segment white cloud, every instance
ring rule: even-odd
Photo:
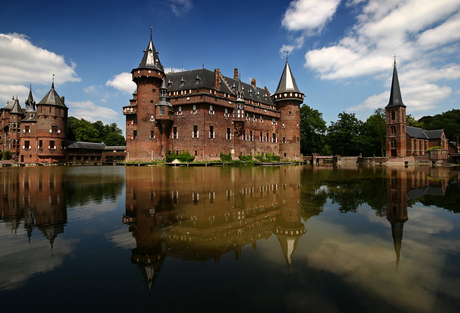
[[[167,4],[176,16],[180,16],[188,12],[193,8],[193,4],[191,0],[167,0]]]
[[[436,46],[457,40],[460,38],[460,13],[457,13],[449,18],[448,20],[439,26],[433,29],[430,29],[422,33],[417,41],[422,45],[427,45]]]
[[[56,74],[56,81],[60,84],[70,81],[77,82],[81,80],[75,72],[76,64],[72,62],[70,65],[66,64],[64,57],[52,52],[34,45],[26,35],[16,33],[4,34],[0,33],[0,101],[4,101],[11,98],[12,95],[19,95],[20,103],[28,96],[28,84],[51,84],[52,75]]]
[[[0,84],[0,102],[6,104],[7,101],[11,100],[14,95],[15,99],[17,95],[21,104],[24,103],[28,96],[29,90],[30,89],[25,86],[21,85],[14,85]]]
[[[133,93],[136,89],[136,85],[132,80],[132,76],[130,73],[124,72],[117,75],[116,75],[111,79],[106,82],[106,86],[111,86],[116,89],[128,94],[129,94]]]
[[[71,112],[68,114],[77,118],[83,118],[86,120],[93,122],[99,120],[103,121],[105,120],[109,121],[118,118],[119,113],[111,109],[106,107],[98,106],[91,101],[87,101],[76,102],[68,101],[67,102],[68,105]]]
[[[50,83],[53,74],[56,74],[56,80],[62,83],[69,81],[81,81],[75,71],[76,64],[72,62],[70,66],[65,63],[64,57],[56,54],[47,50],[33,45],[28,39],[28,37],[22,34],[12,33],[14,34],[0,34],[0,83],[13,84],[36,83]]]
[[[284,44],[280,49],[279,51],[280,55],[282,58],[286,57],[286,53],[290,54],[294,49],[295,47],[292,45],[286,45]]]
[[[456,55],[459,47],[454,45],[460,38],[460,0],[441,0],[437,1],[425,0],[390,0],[386,1],[370,0],[366,2],[359,0],[349,0],[345,5],[358,11],[356,24],[335,44],[307,51],[305,55],[305,67],[317,72],[322,79],[342,81],[370,75],[383,82],[384,89],[389,89],[391,82],[391,69],[393,62],[393,54],[398,52],[398,71],[405,105],[411,105],[411,111],[422,111],[436,107],[437,103],[452,94],[452,88],[441,85],[444,80],[454,80],[460,78],[460,65],[454,62],[445,55]],[[354,110],[374,109],[388,104],[389,90],[369,97],[362,103],[347,110]],[[446,44],[454,44],[450,46],[437,47]],[[286,13],[291,11],[292,2]],[[385,72],[390,74],[382,78]],[[292,25],[291,30],[298,29]]]
[[[285,14],[281,24],[287,29],[293,31],[304,31],[309,34],[321,31],[329,20],[331,19],[335,13],[340,2],[340,0],[293,0],[290,4]]]

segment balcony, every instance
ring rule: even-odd
[[[128,106],[123,108],[123,114],[126,115],[133,114],[137,114],[137,107],[133,106]]]

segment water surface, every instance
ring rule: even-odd
[[[290,166],[286,167],[187,168],[151,167],[44,167],[0,169],[0,301],[5,312],[45,311],[50,312],[183,312],[187,311],[248,312],[460,312],[460,189],[458,168],[425,167],[409,168],[348,168]]]

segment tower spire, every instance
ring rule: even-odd
[[[396,64],[396,55],[395,53],[394,58],[393,74],[392,81],[391,90],[389,102],[387,106],[388,107],[394,107],[399,106],[406,107],[403,103],[400,88]]]

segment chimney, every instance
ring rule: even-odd
[[[254,77],[251,81],[251,85],[255,88],[256,88],[256,80]]]
[[[239,78],[238,69],[239,68],[235,68],[234,71],[234,79],[238,79]]]
[[[216,68],[214,71],[214,89],[219,90],[220,90],[221,86],[220,88],[221,83],[220,82],[221,78],[221,74],[220,70]]]
[[[61,98],[62,103],[65,104],[65,98],[63,95]]]

